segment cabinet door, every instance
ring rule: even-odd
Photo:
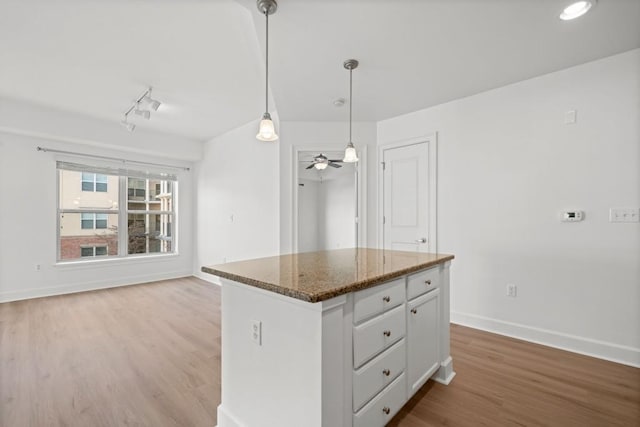
[[[440,365],[439,354],[439,338],[440,324],[439,320],[440,290],[436,289],[424,295],[409,302],[407,313],[407,330],[408,392],[410,397],[436,372]]]

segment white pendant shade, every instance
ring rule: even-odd
[[[265,141],[269,142],[278,140],[278,135],[276,134],[273,122],[270,118],[266,118],[262,117],[264,118],[260,122],[259,131],[255,138],[261,141]]]
[[[356,150],[352,142],[350,142],[347,146],[345,150],[345,155],[343,159],[343,162],[348,163],[353,163],[358,162],[359,159],[358,159],[357,155]]]
[[[268,94],[269,80],[268,76],[269,53],[269,15],[274,13],[277,9],[277,4],[276,0],[258,0],[257,3],[258,10],[265,16],[265,70],[265,112],[260,122],[259,131],[256,136],[257,140],[269,142],[278,140],[278,136],[276,133],[274,124],[268,111]]]

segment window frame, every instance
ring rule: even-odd
[[[109,168],[61,161],[57,161],[56,170],[56,206],[57,210],[56,231],[56,264],[60,265],[110,261],[172,256],[178,255],[178,195],[180,178],[176,174],[165,172],[144,172],[114,167]],[[117,255],[109,255],[109,249],[107,244],[107,255],[62,259],[61,228],[61,216],[67,213],[93,214],[93,229],[79,227],[83,230],[109,230],[108,219],[110,215],[117,215]],[[108,182],[108,176],[114,176],[118,178],[118,209],[79,209],[71,208],[65,209],[61,207],[61,171],[74,171],[94,174],[94,189],[97,175],[104,175]],[[128,218],[129,213],[144,213],[146,223],[150,221],[152,215],[167,215],[171,218],[167,236],[161,236],[170,243],[170,250],[163,252],[149,252],[149,234],[145,235],[147,240],[145,253],[129,253],[129,241]],[[145,181],[145,200],[141,201],[131,200],[135,202],[147,203],[152,192],[150,181],[168,181],[171,188],[169,206],[171,210],[129,210],[128,182],[129,178],[139,179]],[[107,228],[96,228],[97,222],[106,219]],[[87,243],[84,247],[106,246]],[[98,219],[98,215],[104,215],[104,219]],[[81,183],[85,182],[81,174],[80,179]],[[113,173],[102,173],[103,169]],[[66,168],[65,165],[74,165]]]

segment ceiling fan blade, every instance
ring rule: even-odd
[[[342,166],[342,165],[331,162],[327,164],[329,165],[327,166],[330,166],[336,168],[341,168]]]
[[[335,159],[337,160],[329,160],[329,162],[342,163],[343,163],[343,160],[339,159]]]
[[[309,169],[313,168],[315,165],[315,163],[312,164],[305,168],[306,169],[308,170]]]

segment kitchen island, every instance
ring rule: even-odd
[[[407,401],[429,378],[448,384],[454,376],[449,343],[449,267],[454,255],[406,252],[361,248],[293,254],[202,267],[202,271],[220,277],[222,285],[222,378],[221,403],[218,409],[218,427],[369,427],[384,426]]]

